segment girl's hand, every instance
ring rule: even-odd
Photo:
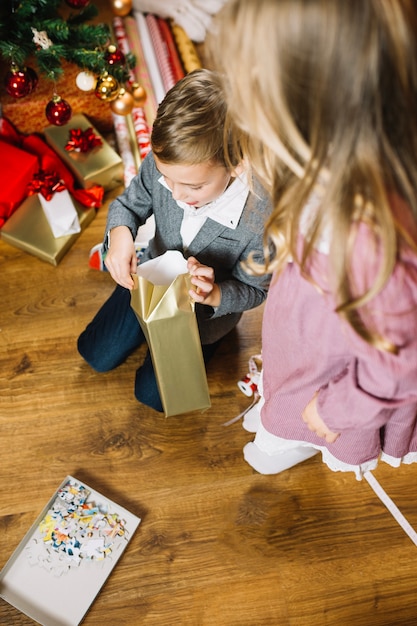
[[[137,259],[134,244],[130,230],[125,226],[120,226],[111,230],[110,235],[110,246],[105,259],[105,264],[113,279],[120,285],[128,289],[132,289],[134,285],[131,275],[137,271]]]
[[[330,431],[320,416],[317,409],[317,391],[305,408],[302,414],[302,420],[306,423],[307,427],[319,437],[324,438],[329,443],[333,443],[341,434]]]
[[[220,305],[221,295],[220,289],[215,282],[215,277],[213,268],[202,265],[194,257],[190,257],[187,262],[187,268],[192,277],[191,282],[196,288],[189,291],[189,294],[194,301],[199,303],[216,307]]]

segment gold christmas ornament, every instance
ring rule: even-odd
[[[132,94],[134,101],[135,106],[139,107],[143,107],[145,103],[147,96],[147,95],[146,91],[144,87],[138,83],[133,83],[132,88]]]
[[[95,95],[100,99],[104,101],[112,101],[116,99],[118,95],[120,90],[120,86],[117,80],[112,76],[106,73],[98,78],[95,89]]]
[[[132,10],[132,0],[113,0],[112,5],[113,11],[116,16],[124,17],[128,15]]]
[[[117,98],[111,102],[110,107],[113,113],[124,116],[130,114],[134,106],[134,99],[131,93],[127,91],[122,87],[119,92]]]

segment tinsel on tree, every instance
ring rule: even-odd
[[[18,98],[27,96],[35,89],[39,79],[51,80],[53,85],[64,74],[63,61],[79,66],[82,75],[89,77],[90,81],[85,89],[77,80],[78,87],[86,91],[94,90],[100,99],[110,101],[116,98],[128,79],[130,69],[134,67],[135,61],[133,54],[125,55],[112,44],[112,32],[107,24],[90,22],[99,14],[96,6],[89,0],[7,0],[0,10],[0,55],[10,68],[5,78],[5,88],[12,97]],[[60,124],[65,122],[67,117],[62,110],[53,123]],[[59,101],[59,96],[54,94],[55,102]]]

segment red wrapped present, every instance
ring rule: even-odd
[[[51,147],[49,147],[42,137],[36,134],[24,135],[18,132],[14,127],[6,118],[0,117],[0,140],[6,142],[7,150],[13,147],[18,148],[36,159],[37,166],[34,171],[44,170],[45,172],[57,174],[60,179],[62,179],[66,187],[76,200],[78,200],[83,206],[99,208],[102,204],[104,193],[104,189],[102,185],[97,184],[93,185],[88,189],[82,189],[76,188],[73,174],[71,172]],[[29,183],[33,180],[35,171],[23,190],[23,199],[27,195],[29,188]],[[19,167],[15,166],[12,177],[19,171]]]
[[[16,181],[22,170],[22,165],[27,159],[33,166],[27,178],[20,186],[21,201],[7,221],[3,224],[0,233],[3,240],[46,261],[56,265],[78,236],[80,231],[95,218],[95,208],[101,207],[104,191],[103,187],[96,185],[87,190],[76,188],[72,174],[54,151],[39,135],[34,134],[26,136],[19,133],[8,120],[0,117],[0,143],[4,144],[5,151],[0,174],[4,174],[5,166],[12,164],[8,179],[3,182],[3,190],[11,183],[16,187]],[[52,192],[71,194],[76,214],[80,227],[66,235],[55,236],[40,199],[42,194],[50,198],[48,183],[52,183]],[[10,159],[10,154],[18,153],[18,161]],[[0,198],[6,198],[5,194],[0,194]]]
[[[27,195],[27,187],[34,175],[39,170],[38,160],[36,156],[9,143],[0,139],[0,160],[2,164],[0,170],[0,228],[21,203]]]

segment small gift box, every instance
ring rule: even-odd
[[[177,251],[168,251],[163,255],[138,266],[137,274],[133,275],[135,286],[131,293],[131,305],[141,326],[149,347],[162,403],[166,417],[197,410],[208,409],[211,404],[201,344],[194,307],[188,292],[191,285],[185,258]]]
[[[63,236],[55,237],[41,203],[41,194],[35,194],[27,197],[27,198],[7,221],[0,232],[1,237],[4,241],[49,263],[56,266],[73,244],[81,232],[94,218],[96,214],[94,209],[86,209],[75,200],[71,200],[75,209],[80,228],[77,232]],[[59,196],[63,191],[54,195]]]
[[[2,164],[0,168],[0,228],[13,212],[21,203],[25,197],[27,186],[38,169],[38,160],[36,156],[25,151],[17,147],[6,141],[0,140],[0,160]]]
[[[29,185],[29,195],[39,192],[39,199],[52,232],[55,238],[80,232],[80,226],[77,212],[64,181],[60,179],[59,174],[53,171],[47,171],[40,169]]]
[[[107,191],[123,184],[124,171],[122,159],[95,129],[84,115],[79,114],[73,116],[67,124],[59,127],[52,125],[45,128],[43,132],[48,143],[72,172],[80,185],[87,189],[95,185],[101,185]]]

